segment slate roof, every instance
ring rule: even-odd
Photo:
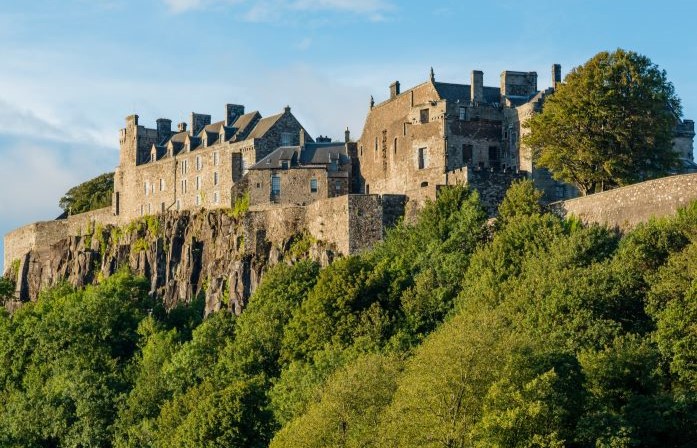
[[[287,146],[278,148],[255,164],[249,169],[277,169],[282,168],[282,162],[287,161],[291,167],[303,167],[328,165],[333,161],[338,161],[340,166],[350,162],[345,143],[333,142],[335,143],[308,143],[304,146]]]
[[[275,115],[269,117],[263,118],[259,121],[252,131],[245,139],[259,138],[263,137],[283,115],[283,113]]]
[[[450,102],[454,102],[467,103],[471,101],[470,95],[471,91],[471,86],[467,84],[457,84],[451,83],[435,82],[434,84],[439,96],[444,99]],[[491,104],[500,102],[500,88],[496,87],[490,87],[484,86],[484,96],[485,102]]]

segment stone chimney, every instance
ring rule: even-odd
[[[304,147],[305,145],[305,133],[304,129],[301,128],[299,132],[299,145],[300,147]]]
[[[181,123],[178,123],[178,132],[186,132],[187,128],[187,123],[183,122],[179,122]]]
[[[167,137],[171,134],[171,130],[172,120],[164,118],[156,119],[156,125],[158,140],[162,141],[161,140]]]
[[[347,127],[344,134],[345,134],[345,141],[346,143],[350,142],[350,131],[348,127]]]
[[[190,116],[190,132],[192,136],[196,135],[207,125],[211,124],[211,115],[195,113],[193,111]]]
[[[399,81],[394,81],[390,86],[390,99],[394,98],[400,94],[400,85]]]
[[[284,107],[284,113],[289,114],[291,111],[291,107],[288,105]]]
[[[552,87],[556,89],[557,85],[557,84],[561,83],[562,79],[561,78],[561,65],[559,64],[553,64],[552,67]]]
[[[243,115],[245,109],[243,105],[229,104],[225,104],[225,126],[232,126],[236,119]]]
[[[479,70],[473,70],[471,73],[471,84],[470,86],[471,90],[470,94],[470,98],[473,103],[477,103],[484,102],[483,72]]]

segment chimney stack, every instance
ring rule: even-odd
[[[187,123],[183,122],[179,122],[181,123],[178,123],[178,132],[186,132],[187,128]]]
[[[400,94],[400,85],[399,81],[396,81],[390,85],[390,99],[394,98]]]
[[[561,65],[559,64],[553,64],[552,69],[552,87],[556,89],[557,85],[557,84],[561,83],[562,79],[561,78]]]
[[[156,119],[156,125],[158,140],[162,141],[161,140],[167,137],[171,134],[171,128],[172,120],[164,118]]]
[[[305,133],[304,129],[301,128],[299,134],[299,145],[300,147],[304,147],[305,145]]]
[[[350,132],[348,126],[345,131],[345,141],[346,143],[350,142]]]
[[[196,135],[201,131],[202,131],[205,126],[211,124],[211,115],[195,113],[193,111],[190,116],[190,132],[192,136]]]
[[[479,103],[484,101],[483,71],[478,70],[473,70],[471,73],[471,87],[470,98],[473,103]]]
[[[232,126],[236,119],[243,115],[245,109],[243,105],[230,104],[226,104],[225,109],[225,126]]]

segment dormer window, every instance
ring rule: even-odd
[[[289,161],[285,160],[283,161],[281,161],[281,168],[285,170],[289,168]]]

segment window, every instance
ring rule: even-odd
[[[151,214],[152,213],[151,209],[151,205],[149,202],[147,205],[147,214]]]
[[[199,206],[201,203],[201,195],[199,194],[197,194],[195,200],[195,205]]]
[[[317,193],[318,189],[318,183],[317,179],[314,178],[310,180],[310,192],[313,193]]]
[[[256,183],[256,187],[257,189],[261,188],[261,183],[259,182]]]
[[[361,144],[360,149],[360,156],[363,156],[363,147]]]
[[[215,191],[213,194],[213,202],[216,204],[218,204],[220,200],[220,195],[218,191]]]
[[[202,169],[203,165],[201,156],[196,156],[196,167],[197,171],[200,171]]]
[[[556,185],[555,188],[555,193],[556,199],[564,199],[565,195],[565,189],[563,185]]]
[[[426,182],[421,182],[420,187],[421,185],[421,188],[429,187],[427,186],[429,185],[428,182],[424,181]]]
[[[499,159],[498,154],[498,148],[495,146],[490,146],[489,149],[489,160],[492,161],[496,161]]]
[[[213,163],[215,166],[219,165],[219,154],[216,150],[214,153],[213,151]]]
[[[181,205],[180,200],[176,200],[176,210],[179,211],[181,207]]]
[[[150,185],[151,194],[154,194],[155,190],[155,185],[154,183]]]
[[[396,156],[397,152],[397,139],[395,136],[393,143],[393,152]]]
[[[273,175],[271,178],[271,195],[275,196],[280,195],[281,191],[281,187],[280,178],[279,176]]]
[[[466,109],[464,106],[460,106],[459,109],[459,120],[464,121],[466,118]]]
[[[200,176],[196,176],[196,180],[195,184],[196,186],[196,190],[200,190],[202,184]]]
[[[164,179],[160,179],[159,182],[159,189],[160,191],[164,191],[165,189],[165,183]]]
[[[429,109],[421,109],[420,112],[420,122],[423,123],[427,123],[430,121],[429,116]]]
[[[148,183],[146,180],[144,183],[144,193],[146,197],[148,195],[149,189]]]
[[[370,188],[369,184],[366,184],[365,189],[365,194],[370,194]]]
[[[427,164],[427,148],[419,148],[418,151],[418,169],[422,169],[426,168]]]
[[[469,144],[463,144],[462,147],[462,165],[468,165],[472,163],[472,161],[473,145]]]
[[[245,159],[243,157],[241,160],[241,165],[242,173],[243,175],[247,173],[248,172],[247,163]]]
[[[290,146],[292,145],[293,137],[293,133],[284,132],[282,133],[281,134],[281,146]]]
[[[186,194],[187,192],[187,181],[188,180],[185,179],[181,180],[181,189],[183,194]]]
[[[217,187],[219,180],[218,172],[214,172],[213,179],[214,183]]]
[[[164,213],[165,211],[165,204],[163,201],[161,204],[161,212]]]
[[[342,188],[341,182],[340,181],[336,181],[335,184],[335,190],[336,192],[340,192]]]
[[[285,160],[283,161],[281,161],[281,168],[285,170],[289,168],[289,162]]]
[[[182,160],[180,163],[181,169],[181,173],[182,175],[186,175],[188,171],[188,160]]]
[[[140,211],[140,215],[143,216],[144,216],[144,205],[141,204]]]

